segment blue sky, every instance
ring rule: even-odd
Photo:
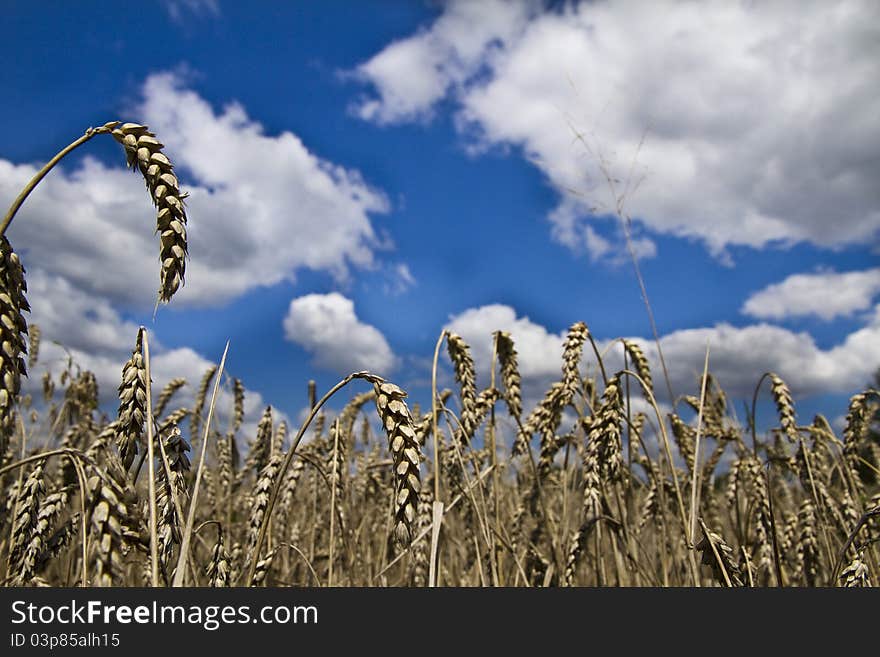
[[[110,401],[139,323],[152,331],[157,384],[180,374],[195,383],[230,339],[229,371],[247,384],[251,414],[267,403],[294,417],[303,404],[308,378],[325,388],[350,371],[368,367],[398,382],[424,403],[432,349],[441,329],[449,326],[469,340],[486,384],[491,331],[510,329],[517,344],[528,396],[537,397],[559,371],[562,335],[570,324],[583,319],[601,343],[617,337],[639,338],[653,360],[657,351],[603,170],[614,180],[640,182],[625,204],[676,394],[693,394],[708,341],[711,368],[734,399],[748,396],[763,371],[777,370],[792,387],[805,423],[818,411],[837,419],[880,364],[880,94],[880,13],[875,2],[701,4],[482,2],[257,2],[172,0],[136,3],[7,2],[0,79],[0,202],[8,204],[37,168],[87,127],[113,119],[148,123],[163,142],[188,192],[190,258],[184,290],[152,319],[158,272],[153,212],[139,177],[125,171],[121,149],[111,138],[94,139],[50,175],[28,201],[8,233],[28,269],[33,321],[95,371]],[[57,370],[59,350],[47,344],[32,385],[46,366]]]

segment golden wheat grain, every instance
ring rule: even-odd
[[[23,313],[30,310],[25,294],[27,286],[24,276],[25,270],[7,238],[4,234],[0,239],[0,455],[5,453],[8,439],[13,429],[13,408],[20,391],[21,377],[27,375],[27,367],[24,359],[27,349],[25,339],[28,329]]]
[[[129,167],[140,169],[157,211],[157,231],[160,236],[160,254],[161,266],[159,300],[167,303],[184,282],[187,252],[186,224],[187,220],[184,201],[187,195],[181,192],[171,162],[162,151],[164,147],[149,130],[147,126],[131,123],[126,123],[112,130],[112,136],[124,147]]]
[[[844,581],[843,586],[847,588],[864,588],[872,586],[869,569],[865,561],[864,550],[860,550],[841,573],[839,578]]]
[[[576,322],[570,326],[564,342],[563,350],[562,381],[565,392],[564,404],[568,404],[574,395],[581,387],[581,379],[578,365],[582,356],[584,344],[589,337],[589,330],[584,322]]]
[[[122,382],[118,389],[120,403],[118,411],[118,434],[117,443],[123,465],[126,470],[130,468],[142,442],[146,412],[146,370],[143,357],[142,344],[142,331],[138,331],[136,344],[131,357],[122,368]]]
[[[90,515],[91,539],[89,543],[91,551],[90,562],[93,586],[109,587],[122,583],[125,567],[123,559],[128,547],[128,540],[126,529],[133,512],[126,503],[122,493],[112,484],[97,474],[89,479],[89,490],[95,502]]]
[[[13,567],[13,572],[20,572],[26,569],[24,562],[26,549],[36,524],[39,512],[40,504],[45,492],[44,477],[44,463],[41,459],[35,466],[17,492],[16,498],[10,509],[14,513],[13,518],[12,530],[8,552],[10,563]]]
[[[780,424],[784,432],[792,441],[796,441],[798,438],[797,426],[793,401],[787,384],[776,373],[769,373],[769,377],[771,381],[771,393],[777,408]]]
[[[26,582],[36,576],[38,568],[65,537],[52,532],[57,521],[66,510],[70,489],[63,488],[57,491],[47,495],[40,501],[36,519],[31,528],[31,533],[21,559],[17,565],[19,581]]]
[[[413,556],[410,567],[412,582],[415,587],[424,587],[427,583],[427,579],[429,572],[429,546],[427,540],[422,540],[415,543],[412,547]],[[419,501],[417,511],[417,523],[416,534],[420,535],[426,532],[432,522],[433,487],[429,484],[423,487],[419,494]]]
[[[511,415],[516,419],[520,419],[522,412],[521,387],[521,378],[518,367],[517,354],[511,334],[505,331],[496,331],[494,334],[496,342],[496,348],[501,372],[501,376],[505,390],[504,397]]]
[[[816,532],[817,523],[814,506],[809,499],[805,499],[801,504],[798,514],[799,533],[796,550],[798,562],[798,569],[795,576],[802,576],[807,586],[816,586],[820,568],[819,557],[819,544]]]
[[[174,545],[180,545],[181,537],[181,525],[184,519],[178,516],[175,500],[182,505],[188,495],[187,476],[192,466],[186,452],[191,449],[189,444],[182,436],[179,428],[175,425],[162,438],[170,472],[170,479],[163,466],[156,469],[157,487],[157,533],[159,541],[159,554],[160,564],[165,571],[171,563]]]
[[[693,471],[695,460],[695,450],[696,430],[687,424],[675,413],[669,413],[668,416],[672,430],[673,437],[680,454],[684,459],[689,471]]]
[[[259,533],[271,495],[277,474],[283,461],[284,454],[276,453],[269,458],[266,464],[260,471],[251,498],[246,550],[250,558],[258,559],[258,555],[254,554],[254,551]]]
[[[653,382],[649,362],[640,346],[635,342],[631,340],[623,340],[623,345],[626,352],[632,360],[635,370],[641,380],[647,388],[646,394],[650,392],[649,396],[653,396]]]
[[[405,401],[406,393],[395,385],[387,382],[374,384],[378,414],[387,435],[389,446],[392,456],[396,481],[394,539],[400,549],[408,547],[411,540],[421,484],[419,467],[421,458],[420,446],[416,438],[412,417]]]
[[[739,565],[733,560],[734,551],[723,539],[720,535],[706,528],[703,524],[703,538],[696,544],[695,549],[701,553],[701,563],[711,567],[715,580],[723,586],[734,587],[742,586]]]
[[[224,546],[223,533],[222,529],[218,529],[218,536],[217,541],[212,549],[212,553],[211,560],[207,566],[205,572],[208,579],[209,586],[217,588],[230,586],[230,577],[231,573],[230,564],[230,557]]]
[[[271,452],[271,446],[274,429],[273,424],[272,406],[267,406],[258,424],[256,435],[250,446],[249,450],[241,476],[245,475],[252,470],[258,474],[261,472],[268,462]]]
[[[459,416],[461,440],[465,445],[470,441],[476,428],[475,410],[476,398],[475,365],[470,353],[470,348],[460,336],[454,333],[447,333],[447,347],[450,358],[454,366],[455,378],[460,387],[461,412]]]
[[[567,393],[564,382],[554,382],[524,422],[513,448],[513,457],[528,452],[528,444],[533,434],[538,433],[541,437],[542,444],[552,445],[554,435],[561,419]]]

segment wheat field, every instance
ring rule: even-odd
[[[308,414],[300,426],[289,426],[268,406],[253,431],[244,429],[245,385],[225,372],[225,356],[197,382],[177,378],[158,391],[151,384],[148,331],[132,336],[132,357],[120,366],[117,413],[102,411],[95,375],[72,364],[60,376],[44,375],[42,400],[22,394],[22,378],[39,365],[40,328],[28,324],[26,271],[5,235],[0,243],[0,578],[5,586],[583,586],[858,587],[876,585],[880,570],[880,397],[872,388],[852,397],[840,433],[820,414],[807,423],[799,420],[787,383],[770,371],[755,382],[755,399],[772,399],[778,413],[773,427],[757,431],[754,402],[744,425],[708,367],[688,394],[666,407],[657,401],[650,363],[636,342],[615,341],[625,366],[613,372],[585,322],[572,323],[560,355],[559,377],[536,404],[525,407],[514,335],[495,331],[491,371],[478,373],[466,341],[443,330],[436,345],[430,400],[420,409],[400,387],[373,372],[353,372],[319,399],[314,384],[295,386],[290,396],[308,398]],[[184,281],[187,251],[185,198],[163,146],[145,125],[115,122],[90,130],[44,167],[8,211],[0,232],[4,232],[27,197],[63,156],[98,135],[108,134],[122,145],[129,165],[141,173],[154,206],[160,245],[159,302],[168,303]],[[453,389],[437,389],[437,368],[452,368]],[[227,423],[218,421],[220,391],[232,397]],[[196,390],[194,403],[177,406],[176,399],[187,385]],[[477,388],[477,375],[490,386]]]

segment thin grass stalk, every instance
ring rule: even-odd
[[[431,544],[429,564],[429,573],[428,588],[436,587],[438,561],[439,539],[442,521],[444,515],[443,504],[440,497],[440,451],[439,446],[437,372],[440,347],[447,334],[445,328],[441,332],[436,344],[433,358],[431,395],[432,403],[432,423],[434,458],[434,496],[432,506]]]
[[[229,341],[227,341],[214,381],[214,387],[207,417],[205,422],[203,439],[200,451],[199,462],[197,466],[186,526],[182,536],[180,550],[174,578],[172,584],[174,588],[183,586],[190,542],[192,537],[199,492],[210,429],[211,422],[218,395],[220,383],[229,347]],[[254,554],[258,555],[260,551],[256,550]],[[256,556],[251,562],[256,562]]]
[[[79,138],[60,151],[41,169],[37,173],[23,189],[7,211],[0,226],[0,236],[4,235],[16,214],[28,196],[47,174],[68,154],[97,135],[110,133],[120,122],[116,121],[111,121],[98,128],[88,128],[83,136]]]
[[[335,541],[335,521],[336,499],[336,492],[338,487],[337,478],[342,476],[338,471],[338,461],[339,437],[340,426],[338,417],[335,422],[336,426],[334,433],[334,442],[332,452],[332,460],[333,466],[331,478],[330,525],[329,554],[328,558],[329,564],[329,568],[327,586],[332,588],[333,584],[334,553]]]
[[[147,333],[144,327],[140,327],[139,332],[143,342],[144,361],[146,374],[146,405],[147,411],[146,418],[148,467],[149,515],[150,550],[150,562],[151,584],[154,588],[159,586],[157,516],[154,459],[154,432],[152,412],[151,391],[150,356]]]
[[[695,545],[697,511],[697,507],[699,499],[698,489],[699,483],[699,452],[703,421],[703,415],[706,393],[708,377],[709,351],[709,343],[707,341],[701,387],[701,392],[695,441],[694,463],[692,476],[690,529],[691,531],[689,539],[691,545]],[[694,585],[699,586],[699,581]]]

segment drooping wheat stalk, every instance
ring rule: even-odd
[[[701,521],[701,526],[703,530],[703,537],[694,548],[702,554],[701,563],[711,567],[715,580],[723,586],[732,587],[742,587],[739,565],[734,560],[734,551],[724,540],[720,535],[707,529]]]
[[[864,551],[859,551],[846,567],[840,574],[840,579],[843,580],[843,586],[847,588],[863,588],[872,586],[869,569],[865,562]]]
[[[388,382],[376,382],[374,386],[378,414],[387,435],[393,462],[396,482],[394,539],[400,550],[408,547],[413,535],[413,524],[415,520],[419,493],[421,488],[420,473],[421,447],[417,441],[411,414],[405,401],[406,393],[397,386]]]
[[[125,148],[127,163],[132,169],[137,168],[143,176],[153,202],[157,209],[157,231],[160,236],[160,254],[161,266],[159,300],[167,303],[184,282],[187,252],[186,224],[187,220],[184,201],[187,195],[181,192],[171,162],[161,150],[165,147],[146,126],[133,123],[126,123],[113,129],[111,135]]]

